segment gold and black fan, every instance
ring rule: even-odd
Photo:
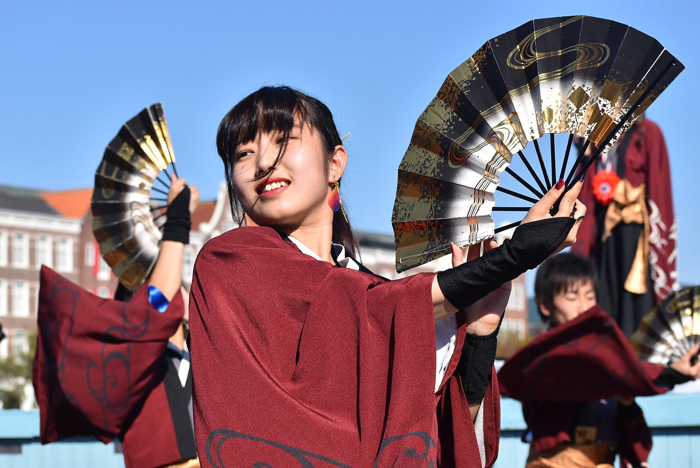
[[[603,152],[609,149],[685,67],[654,39],[624,24],[593,17],[576,16],[534,20],[489,41],[447,77],[438,93],[418,119],[408,148],[400,164],[397,191],[392,218],[396,244],[396,266],[399,273],[450,253],[450,242],[463,246],[476,244],[517,223],[495,229],[492,213],[498,211],[524,212],[560,179],[566,178],[566,192]],[[555,134],[567,134],[563,156],[555,150]],[[510,197],[514,206],[496,205],[495,191]],[[574,136],[580,137],[578,158],[570,158]],[[550,154],[537,141],[546,136]],[[586,160],[583,155],[592,142],[593,155]],[[535,151],[523,152],[531,141]],[[514,184],[530,193],[521,193]]]
[[[650,313],[643,318],[638,329],[630,339],[633,348],[642,360],[666,366],[679,359],[690,351],[695,345],[700,344],[700,286],[694,286],[671,294],[657,305]],[[697,354],[692,360],[697,360]]]
[[[175,158],[161,103],[146,108],[122,127],[115,138],[109,143],[95,175],[95,186],[92,199],[93,231],[103,257],[123,285],[133,291],[144,282],[158,258],[162,227],[164,223],[167,195],[171,176],[166,167],[171,166],[176,175]],[[156,181],[161,187],[153,187]]]

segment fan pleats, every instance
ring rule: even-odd
[[[170,165],[174,168],[175,158],[161,104],[157,103],[145,109],[121,128],[115,138],[108,144],[95,176],[95,187],[92,200],[93,231],[103,257],[123,285],[132,290],[137,289],[149,274],[158,257],[161,233],[155,219],[164,207],[161,202],[152,202],[151,189],[165,195],[169,186],[158,175]],[[152,186],[157,180],[165,190],[156,189]]]
[[[545,143],[547,159],[536,140],[547,134],[567,133],[587,139],[606,150],[622,135],[682,70],[683,66],[654,39],[626,25],[608,20],[583,16],[534,20],[489,41],[447,77],[435,97],[418,119],[410,144],[399,167],[397,194],[392,218],[396,239],[398,272],[403,271],[449,253],[449,241],[462,245],[473,244],[494,236],[494,225],[491,215],[495,191],[502,173],[530,142],[534,142],[538,156],[527,163],[528,171],[537,182],[539,191],[520,178],[537,197],[564,175],[572,140],[567,143],[566,156],[557,156],[552,137]],[[445,194],[447,185],[458,198],[431,198],[434,193]],[[534,173],[541,170],[541,178]]]
[[[690,351],[696,344],[700,343],[700,286],[696,286],[673,293],[644,317],[638,329],[630,339],[633,348],[643,360],[665,366],[679,359]]]

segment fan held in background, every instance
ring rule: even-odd
[[[685,67],[654,39],[624,24],[592,17],[575,16],[534,20],[489,41],[447,77],[438,93],[418,119],[408,148],[399,166],[398,184],[392,219],[396,242],[396,265],[399,272],[426,263],[450,252],[449,242],[462,246],[474,244],[494,236],[495,231],[491,211],[527,211],[520,207],[495,207],[495,190],[532,204],[565,175],[574,135],[582,137],[584,150],[591,142],[598,149],[587,162],[580,158],[574,162],[566,180],[568,190],[575,172],[582,174],[602,151],[609,149]],[[506,170],[531,196],[499,187],[501,173]],[[554,140],[555,133],[570,133],[564,156],[557,161]],[[516,154],[538,187],[530,183],[510,168]],[[549,161],[545,160],[537,140],[550,133]],[[537,153],[522,153],[530,141]]]
[[[146,108],[122,127],[115,138],[108,144],[95,175],[95,186],[92,199],[93,232],[98,243],[102,256],[123,285],[134,292],[144,281],[158,258],[161,235],[160,228],[164,222],[165,204],[171,178],[166,168],[171,165],[176,174],[174,154],[161,103]],[[158,193],[161,197],[151,197],[151,191]],[[165,177],[158,176],[163,170]],[[156,180],[159,185],[154,187]]]
[[[671,294],[661,302],[647,315],[643,319],[638,329],[630,339],[633,348],[642,360],[666,366],[676,361],[689,352],[691,348],[700,342],[700,286],[694,286]]]

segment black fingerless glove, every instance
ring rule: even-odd
[[[552,218],[524,224],[518,227],[511,239],[505,241],[503,245],[486,253],[481,257],[437,274],[438,283],[446,299],[460,311],[497,289],[504,283],[513,279],[528,270],[536,267],[556,251],[565,239],[576,221],[572,218]]]
[[[183,190],[178,194],[168,206],[166,214],[167,219],[164,225],[162,240],[180,242],[184,244],[189,244],[189,235],[191,227],[191,223],[189,207],[191,193],[189,187],[185,186]]]
[[[660,374],[654,381],[654,385],[658,387],[667,388],[671,389],[676,385],[685,383],[694,379],[686,375],[681,373],[670,367],[665,367]]]
[[[500,322],[495,331],[489,335],[482,336],[467,333],[457,369],[457,373],[460,375],[465,395],[469,404],[477,404],[482,402],[492,377],[492,368],[496,357],[497,337],[500,327]]]

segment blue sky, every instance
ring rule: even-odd
[[[697,212],[700,163],[693,138],[699,133],[693,111],[700,77],[700,34],[696,21],[700,8],[692,1],[485,2],[463,1],[399,2],[204,2],[126,1],[0,2],[0,132],[1,184],[53,190],[92,186],[94,173],[106,145],[124,122],[148,105],[160,101],[164,105],[181,175],[200,188],[205,198],[215,198],[217,184],[223,179],[223,168],[215,150],[215,131],[222,116],[240,99],[264,84],[289,84],[324,100],[335,114],[340,133],[353,133],[346,143],[351,157],[342,195],[356,229],[389,233],[397,170],[416,120],[450,71],[469,57],[487,40],[534,18],[579,14],[608,18],[630,25],[654,37],[686,65],[686,69],[650,109],[647,116],[659,123],[666,137],[671,159],[674,200],[679,221],[680,275],[683,283],[700,283],[700,247],[696,241],[700,220]]]

